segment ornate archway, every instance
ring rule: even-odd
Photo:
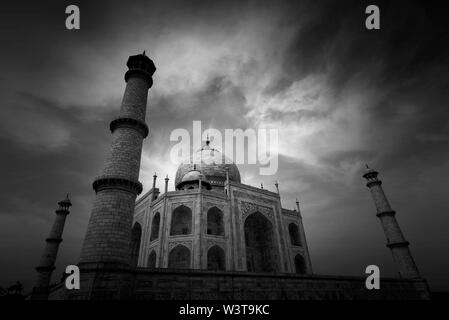
[[[154,216],[152,222],[151,228],[150,241],[152,241],[158,239],[159,235],[160,219],[160,214],[158,211]]]
[[[191,209],[184,205],[180,205],[173,211],[171,224],[171,228],[170,235],[181,235],[190,234],[192,231],[192,213]]]
[[[137,266],[139,254],[140,246],[142,231],[141,225],[137,222],[136,222],[133,227],[131,231],[131,244],[130,242],[131,258],[130,264],[133,268]]]
[[[274,228],[271,222],[264,215],[259,212],[255,212],[247,217],[244,224],[247,270],[251,272],[276,272],[278,269],[278,255],[275,242]]]
[[[223,213],[221,210],[216,207],[213,207],[208,210],[207,215],[207,234],[220,236],[224,235]]]

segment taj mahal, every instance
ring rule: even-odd
[[[199,159],[198,163],[181,164],[177,170],[175,182],[176,191],[166,192],[160,198],[158,189],[154,188],[136,202],[132,233],[133,245],[132,260],[134,265],[153,268],[199,269],[220,271],[277,272],[306,274],[312,271],[299,209],[294,211],[281,208],[279,194],[251,186],[242,184],[238,167],[225,158],[222,153],[210,146],[210,141],[206,143],[193,158]]]
[[[422,278],[409,249],[409,242],[405,239],[382,187],[376,171],[368,167],[363,175],[374,200],[376,212],[366,214],[377,214],[384,231],[387,243],[398,270],[399,278],[381,278],[381,290],[367,290],[364,277],[320,275],[313,272],[299,201],[294,210],[283,209],[277,182],[275,192],[246,184],[241,179],[239,168],[207,139],[191,160],[179,165],[174,181],[175,191],[168,191],[169,177],[164,178],[164,190],[158,189],[158,176],[154,175],[152,188],[144,194],[139,177],[143,141],[150,132],[145,121],[148,95],[156,68],[154,63],[145,53],[129,56],[125,76],[126,86],[119,115],[108,125],[112,135],[111,147],[102,171],[93,181],[93,188],[96,194],[78,263],[80,274],[80,289],[68,290],[63,281],[52,285],[50,281],[71,202],[68,197],[61,201],[37,270],[37,280],[30,299],[51,300],[106,300],[129,299],[141,300],[170,299],[224,299],[228,300],[251,299],[335,300],[392,299],[429,299],[429,291],[426,280]]]

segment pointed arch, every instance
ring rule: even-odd
[[[139,253],[141,240],[142,230],[141,226],[137,221],[133,226],[133,227],[131,231],[131,241],[130,245],[131,257],[130,265],[133,267],[136,267],[138,262]]]
[[[275,272],[278,268],[278,256],[275,244],[274,231],[272,224],[264,215],[259,212],[255,212],[248,216],[244,223],[244,227],[246,251],[247,270],[251,272]]]
[[[190,267],[191,261],[191,257],[190,250],[185,246],[180,244],[175,247],[170,251],[168,261],[168,268],[183,269],[189,269]]]
[[[219,208],[215,207],[210,208],[207,213],[207,234],[221,236],[225,235],[224,234],[223,213]]]
[[[207,270],[224,271],[226,268],[225,257],[225,253],[223,249],[219,246],[218,245],[214,245],[208,250],[207,257]]]
[[[295,272],[298,274],[306,274],[306,265],[305,260],[301,254],[297,254],[294,259],[295,267]]]
[[[156,252],[153,250],[152,250],[148,257],[147,266],[149,268],[155,268],[156,266]]]
[[[192,213],[191,209],[184,205],[180,205],[173,211],[172,215],[171,226],[171,230],[170,235],[180,235],[191,234],[192,230]]]
[[[299,230],[298,226],[294,223],[290,223],[288,227],[289,231],[291,245],[296,246],[301,246],[301,242]]]
[[[160,214],[158,211],[154,216],[152,220],[151,228],[150,241],[151,241],[155,240],[159,238],[160,220]]]

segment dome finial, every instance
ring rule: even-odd
[[[367,164],[365,164],[365,172],[369,173],[374,172],[376,171],[374,170]]]

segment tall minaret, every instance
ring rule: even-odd
[[[56,216],[48,238],[46,240],[46,245],[43,253],[41,257],[40,263],[36,270],[38,273],[37,281],[32,291],[31,299],[36,300],[46,300],[48,299],[51,276],[55,268],[55,263],[60,243],[62,242],[62,238],[66,217],[69,213],[69,207],[72,205],[67,194],[66,198],[58,203],[59,207],[56,211]]]
[[[377,178],[378,172],[366,166],[366,173],[362,176],[368,181],[366,186],[370,189],[377,211],[377,216],[380,220],[387,240],[387,246],[391,251],[394,259],[399,268],[399,273],[402,278],[420,278],[419,272],[409,249],[409,242],[405,240],[395,216],[395,212],[391,207],[387,199],[381,186],[382,182]]]
[[[130,56],[127,62],[128,70],[125,75],[126,86],[120,110],[119,117],[110,123],[110,129],[112,133],[112,145],[101,176],[97,177],[92,184],[96,194],[87,231],[82,248],[79,266],[86,268],[104,268],[108,266],[121,267],[128,267],[130,263],[130,249],[132,221],[136,197],[142,190],[142,184],[138,181],[143,139],[147,137],[149,131],[145,121],[148,91],[152,84],[152,76],[156,69],[152,60],[144,53]]]

